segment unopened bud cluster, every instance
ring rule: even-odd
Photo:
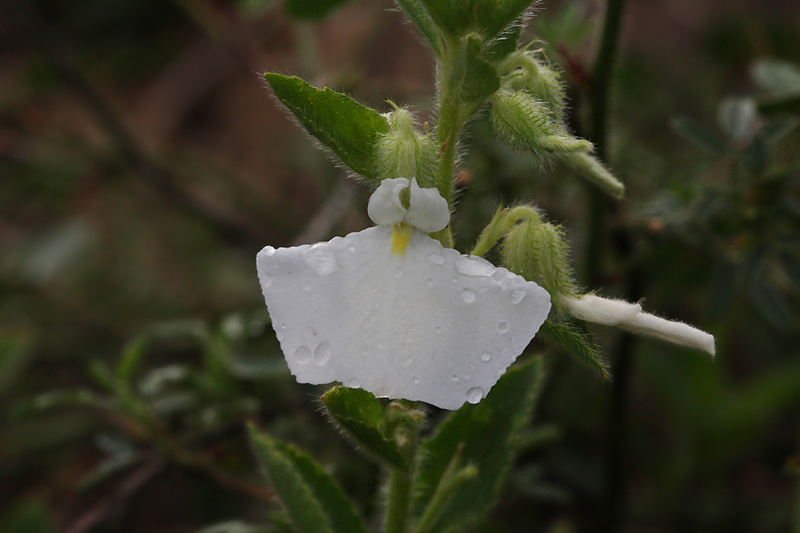
[[[390,131],[381,137],[378,141],[376,159],[379,174],[381,179],[411,178],[415,176],[421,187],[429,187],[433,185],[438,163],[436,144],[430,134],[418,131],[411,113],[407,109],[395,107],[395,110],[384,115],[389,123]]]

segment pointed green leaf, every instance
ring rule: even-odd
[[[495,67],[483,57],[482,46],[483,40],[477,34],[471,34],[466,39],[461,60],[452,79],[453,86],[453,93],[459,101],[466,103],[482,103],[500,88],[500,80]]]
[[[293,18],[303,20],[316,20],[324,18],[333,10],[350,1],[351,0],[286,0],[285,7],[287,14]]]
[[[497,500],[509,467],[517,452],[524,429],[532,411],[539,385],[540,363],[538,359],[532,359],[510,369],[497,383],[484,400],[477,404],[465,406],[453,413],[441,423],[432,437],[420,446],[420,461],[415,479],[413,508],[416,516],[420,516],[429,503],[458,450],[463,446],[461,453],[462,462],[477,468],[478,474],[457,487],[450,500],[441,511],[433,531],[460,530],[481,520]]]
[[[381,424],[383,420],[383,409],[379,401],[370,393],[362,389],[354,389],[341,386],[337,386],[326,392],[321,398],[331,418],[346,431],[349,436],[365,451],[372,456],[404,470],[408,469],[408,462],[395,442],[385,436],[381,429]]]
[[[496,63],[501,61],[517,49],[517,45],[521,34],[522,26],[522,20],[518,20],[516,23],[508,27],[495,38],[489,46],[486,53],[486,57],[488,60]]]
[[[325,471],[323,467],[292,445],[276,441],[265,434],[259,434],[257,430],[251,426],[250,435],[253,448],[259,463],[265,471],[273,488],[280,498],[287,510],[295,527],[302,533],[366,533],[366,527],[350,502],[336,481]]]
[[[442,35],[426,9],[420,2],[420,0],[396,0],[397,3],[418,30],[432,47],[437,56],[441,57],[443,50]]]
[[[378,180],[374,156],[378,136],[389,131],[388,123],[378,112],[362,105],[345,95],[328,89],[317,89],[299,78],[266,72],[265,77],[277,97],[298,119],[308,132],[329,148],[348,166],[355,172],[373,180]]]
[[[673,131],[689,143],[699,148],[707,151],[715,155],[720,156],[724,154],[726,150],[724,142],[717,133],[707,128],[702,124],[688,117],[674,117],[670,123]]]
[[[453,37],[462,36],[471,32],[476,32],[487,38],[491,38],[500,33],[521,16],[533,2],[533,0],[420,0],[427,8],[433,20],[448,34]]]
[[[585,327],[581,329],[577,324],[555,323],[548,320],[539,329],[537,336],[547,344],[557,346],[576,359],[597,371],[605,379],[609,379],[608,363],[599,353],[599,349],[594,342],[591,335]]]

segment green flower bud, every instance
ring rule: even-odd
[[[547,105],[535,98],[525,91],[500,90],[492,98],[492,123],[497,133],[512,146],[530,152],[541,162],[546,162],[554,155],[573,152],[589,152],[593,148],[591,142],[571,136],[562,125],[551,118]]]
[[[417,131],[412,114],[406,109],[395,107],[395,111],[385,114],[391,130],[380,137],[377,146],[377,163],[380,179],[416,178],[421,187],[433,187],[438,163],[437,149],[436,144],[431,136]]]
[[[561,310],[561,296],[575,295],[575,287],[568,261],[569,248],[565,240],[563,230],[557,225],[530,220],[513,227],[506,235],[502,248],[503,261],[509,270],[537,283],[550,293],[553,304],[557,309]]]
[[[513,90],[524,90],[537,99],[547,104],[552,120],[562,121],[565,107],[565,100],[564,87],[557,72],[548,66],[546,62],[536,57],[534,52],[526,50],[518,50],[505,58],[498,66],[498,72],[503,78],[504,85]]]

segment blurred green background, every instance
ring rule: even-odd
[[[25,0],[0,6],[0,498],[0,532],[125,532],[282,531],[284,521],[257,478],[244,436],[244,420],[256,420],[268,431],[309,451],[335,475],[369,516],[381,477],[321,416],[317,397],[325,388],[298,385],[287,371],[272,331],[255,274],[255,254],[263,245],[283,246],[326,239],[371,225],[366,215],[367,188],[347,179],[279,108],[258,76],[265,71],[297,74],[319,86],[335,87],[384,112],[389,98],[430,120],[435,78],[432,56],[390,0],[319,1],[219,0]],[[479,531],[800,532],[800,127],[800,4],[795,0],[628,0],[610,108],[609,164],[629,188],[625,200],[609,210],[599,247],[587,246],[587,186],[561,166],[539,173],[534,162],[502,145],[483,116],[469,124],[458,182],[461,192],[455,227],[459,249],[468,249],[499,203],[535,202],[566,228],[579,281],[593,271],[603,295],[646,298],[646,309],[705,328],[717,336],[717,359],[646,339],[622,340],[609,328],[594,331],[617,374],[607,383],[562,354],[548,353],[549,377],[536,410],[537,429],[513,469],[497,510]],[[540,2],[524,36],[540,39],[569,86],[574,131],[588,136],[587,100],[603,2],[556,0]]]

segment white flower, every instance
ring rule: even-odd
[[[257,256],[259,278],[273,324],[290,369],[299,382],[317,384],[339,381],[348,386],[363,388],[379,396],[424,401],[445,409],[457,409],[466,401],[478,403],[531,341],[550,311],[550,295],[538,285],[478,257],[466,255],[445,247],[422,232],[436,232],[446,227],[449,221],[448,203],[433,189],[420,188],[415,180],[397,179],[384,180],[370,199],[368,213],[378,226],[326,242],[289,248],[265,247]],[[407,209],[401,199],[408,189]]]
[[[587,294],[579,297],[561,295],[561,301],[567,311],[578,319],[621,328],[636,334],[651,336],[669,342],[705,351],[714,357],[715,353],[715,340],[713,336],[707,333],[682,322],[672,321],[650,314],[643,312],[640,304],[635,304],[620,300],[602,298],[591,294]]]

